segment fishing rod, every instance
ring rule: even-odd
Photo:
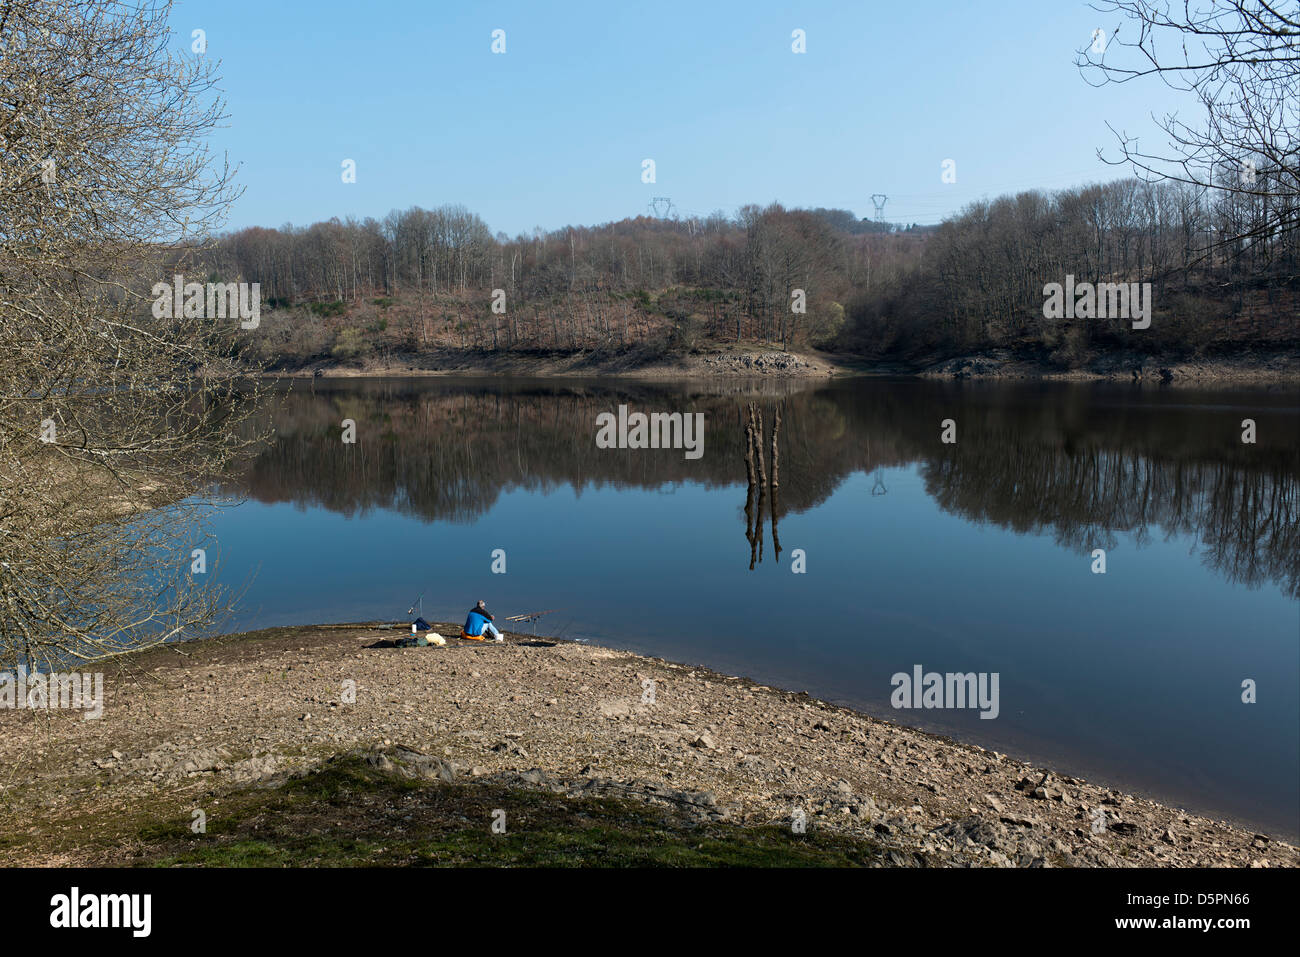
[[[533,634],[536,635],[536,621],[545,615],[560,610],[558,609],[549,609],[543,611],[526,613],[507,617],[503,620],[508,621],[521,623],[525,622],[532,623],[533,627]]]
[[[417,601],[413,603],[406,613],[408,617],[413,613],[418,605],[420,610],[420,617],[423,617],[422,600],[424,592],[421,592],[417,599]]]

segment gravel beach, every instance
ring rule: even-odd
[[[703,821],[788,826],[802,818],[808,830],[866,836],[886,849],[887,863],[899,866],[1170,866],[1296,867],[1300,851],[1287,843],[1013,760],[1004,755],[881,721],[845,708],[703,669],[585,644],[514,635],[501,645],[461,641],[455,625],[435,624],[448,646],[396,649],[397,629],[362,625],[283,628],[156,648],[105,666],[103,717],[92,721],[73,711],[0,710],[0,859],[11,865],[126,865],[141,852],[139,841],[95,840],[96,821],[121,820],[150,807],[184,808],[239,789],[274,788],[344,753],[418,756],[432,781],[499,781],[571,796],[616,795],[661,805]]]

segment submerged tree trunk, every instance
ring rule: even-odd
[[[774,425],[771,440],[771,454],[772,470],[771,485],[774,489],[779,485],[779,466],[778,435],[780,430],[781,422],[780,406],[778,405],[775,412]]]

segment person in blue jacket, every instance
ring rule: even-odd
[[[493,625],[494,617],[487,611],[484,600],[479,600],[474,608],[470,610],[462,630],[462,637],[480,640],[492,640],[498,642],[503,641],[503,634]]]

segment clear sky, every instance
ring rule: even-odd
[[[973,199],[1029,188],[1054,188],[1117,177],[1121,172],[1096,160],[1098,146],[1115,153],[1107,123],[1162,146],[1149,114],[1194,108],[1154,80],[1124,87],[1091,88],[1071,62],[1098,27],[1111,36],[1116,23],[1076,0],[849,2],[543,0],[455,3],[450,0],[314,0],[180,0],[173,17],[177,45],[189,46],[194,28],[206,31],[207,56],[219,58],[230,119],[212,143],[239,165],[244,194],[232,210],[229,227],[303,225],[334,216],[381,217],[394,208],[461,203],[507,234],[605,222],[644,212],[653,196],[669,196],[680,215],[732,212],[745,203],[843,207],[874,218],[871,193],[887,194],[886,220],[934,224]],[[791,52],[793,30],[805,30],[807,53]],[[656,183],[642,183],[642,160],[655,160]],[[356,162],[356,183],[342,182],[343,160]],[[956,183],[941,181],[945,159],[955,160]],[[505,30],[505,54],[491,52],[496,29]]]

